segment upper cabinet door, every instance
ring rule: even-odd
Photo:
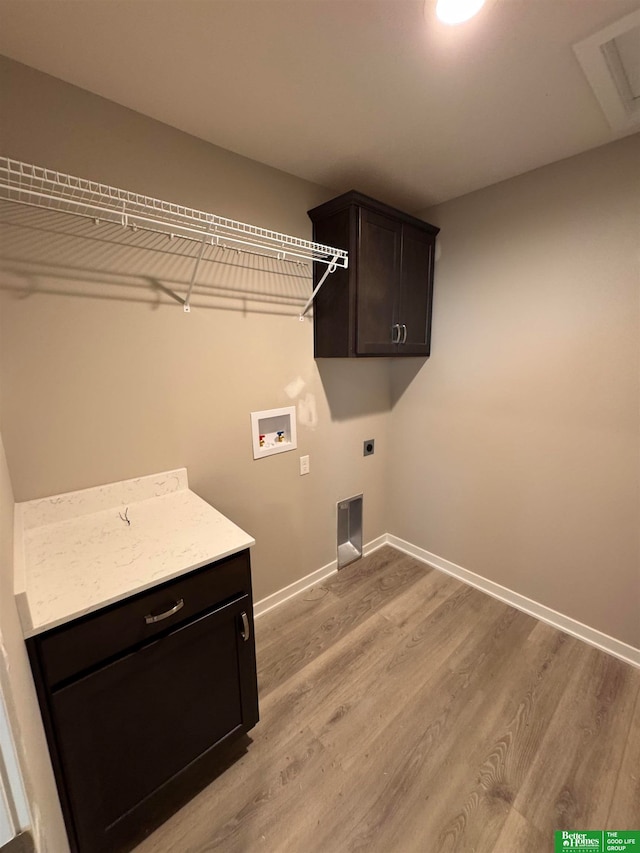
[[[356,345],[358,355],[391,355],[395,353],[399,333],[397,321],[397,287],[400,279],[402,227],[397,221],[361,207],[359,214],[359,233],[357,303],[357,332]]]
[[[398,316],[402,330],[399,347],[400,354],[429,356],[430,352],[431,323],[433,291],[433,269],[435,242],[435,236],[410,225],[404,225],[402,233],[402,265],[400,282]]]

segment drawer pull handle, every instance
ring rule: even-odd
[[[250,627],[248,619],[246,612],[243,611],[241,614],[242,624],[241,636],[246,643],[250,638]]]
[[[175,604],[175,605],[168,610],[160,614],[156,615],[150,614],[145,616],[145,623],[149,625],[163,620],[173,615],[183,608],[184,604],[184,599],[179,599]]]

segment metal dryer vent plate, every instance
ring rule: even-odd
[[[339,569],[362,557],[363,549],[363,495],[358,495],[337,503],[337,563]]]

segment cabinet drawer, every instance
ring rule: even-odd
[[[46,684],[50,687],[182,623],[216,605],[241,594],[251,594],[249,551],[237,554],[136,595],[35,638],[39,649],[39,657]],[[154,622],[148,622],[146,616],[162,616],[175,608],[181,600],[182,604],[173,614]]]

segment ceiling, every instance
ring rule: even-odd
[[[433,204],[606,143],[630,131],[612,131],[573,53],[572,45],[638,8],[638,0],[489,0],[477,18],[453,28],[438,23],[433,14],[434,1],[408,0],[0,0],[0,53],[235,152],[340,192],[354,188],[417,214]]]

